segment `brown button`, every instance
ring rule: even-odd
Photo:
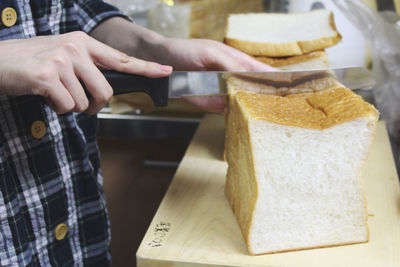
[[[12,7],[8,7],[4,9],[3,10],[1,14],[1,18],[2,22],[6,27],[10,27],[14,26],[17,20],[17,14],[15,10],[16,9],[10,8]]]
[[[34,121],[31,126],[31,133],[33,137],[37,139],[41,139],[45,134],[46,132],[46,125],[41,121]]]
[[[68,228],[66,224],[62,223],[58,225],[55,229],[55,236],[56,240],[60,240],[64,239],[68,231]]]

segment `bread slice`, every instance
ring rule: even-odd
[[[282,70],[293,70],[310,69],[314,69],[329,68],[329,57],[325,51],[317,51],[307,54],[298,56],[278,58],[266,57],[253,57],[256,59],[264,63]]]
[[[378,113],[374,107],[348,89],[341,87],[312,93],[277,96],[234,90],[229,103],[226,120],[227,125],[225,150],[227,161],[229,165],[225,190],[227,197],[236,217],[251,254],[261,254],[366,242],[369,240],[366,205],[360,175],[360,169],[366,157],[375,129]]]
[[[250,55],[258,56],[277,57],[284,57],[300,55],[327,48],[336,44],[340,41],[341,35],[337,32],[332,12],[325,10],[317,10],[305,13],[277,14],[260,13],[260,14],[251,13],[247,14],[233,14],[229,16],[224,41],[228,45],[238,49]]]
[[[227,93],[230,97],[238,91],[248,91],[261,94],[267,94],[271,95],[284,96],[292,94],[317,92],[323,90],[341,87],[344,87],[330,71],[311,71],[309,72],[285,72],[277,73],[273,72],[269,73],[225,74],[220,81],[220,89],[221,93]]]

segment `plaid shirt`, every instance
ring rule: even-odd
[[[102,184],[96,136],[97,120],[95,116],[73,113],[58,115],[45,105],[40,97],[34,96],[19,97],[0,95],[0,266],[108,266],[110,262],[109,246],[110,242],[109,224]],[[7,7],[13,8],[17,13],[17,23],[7,29],[0,20],[0,40],[19,38],[30,38],[40,35],[59,34],[77,30],[88,32],[100,22],[112,16],[121,15],[115,8],[98,0],[0,0],[0,12]],[[60,223],[68,226],[66,236],[58,241],[55,232]],[[43,138],[34,134],[36,121],[43,121],[42,127],[45,131]]]

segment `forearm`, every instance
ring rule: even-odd
[[[88,34],[106,44],[131,56],[146,60],[162,63],[161,56],[165,51],[165,44],[168,39],[155,32],[134,24],[120,17],[113,17],[101,23]]]

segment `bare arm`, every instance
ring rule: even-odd
[[[89,35],[102,42],[112,47],[129,55],[139,58],[152,61],[156,60],[155,50],[157,50],[161,43],[165,42],[165,37],[155,32],[139,26],[127,20],[120,17],[113,17],[100,24],[91,31]]]

